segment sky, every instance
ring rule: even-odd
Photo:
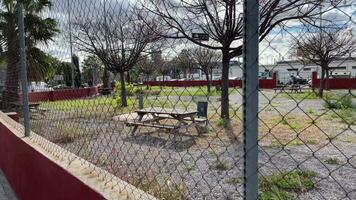
[[[47,45],[41,44],[40,48],[46,52],[64,61],[70,61],[70,44],[69,40],[70,36],[69,25],[69,11],[70,13],[72,23],[80,18],[97,19],[101,19],[104,8],[104,1],[106,11],[114,12],[121,6],[127,6],[128,1],[114,0],[53,0],[53,5],[51,9],[49,9],[42,13],[43,17],[50,17],[56,19],[58,23],[58,28],[61,30],[54,40]],[[292,59],[293,51],[293,41],[309,33],[298,21],[291,21],[286,23],[283,29],[278,27],[273,30],[259,46],[260,58],[260,64],[272,64],[278,61]],[[334,9],[330,9],[331,7],[330,1],[325,1],[323,8],[322,8],[325,12],[322,16],[325,22],[330,21],[341,26],[348,28],[356,34],[355,30],[356,22],[356,0],[343,0],[338,4],[340,8]],[[165,51],[164,56],[171,57],[179,53],[182,49],[194,46],[188,42],[174,42],[174,48]],[[81,62],[87,55],[84,53],[80,52],[73,46],[73,53],[79,55]],[[75,30],[72,25],[71,31],[75,33]],[[135,2],[134,0],[130,2]]]

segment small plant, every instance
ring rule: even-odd
[[[219,119],[217,122],[217,126],[220,127],[226,128],[229,127],[230,122],[229,119],[223,118]]]
[[[167,179],[163,181],[159,181],[156,179],[152,179],[154,180],[142,182],[137,184],[139,188],[146,192],[147,192],[160,199],[165,200],[188,200],[188,193],[186,185],[182,183],[174,183],[171,181]]]
[[[281,124],[288,126],[292,129],[294,130],[298,130],[302,128],[302,126],[297,119],[295,119],[291,117],[290,116],[287,120],[284,116],[281,120]]]
[[[61,125],[55,130],[59,131],[57,133],[51,141],[54,143],[62,144],[66,144],[71,143],[75,141],[75,139],[80,139],[78,138],[84,137],[84,132],[85,132],[82,128],[78,126],[73,126],[75,127],[65,125]]]
[[[328,109],[341,109],[356,108],[356,106],[353,104],[352,97],[351,95],[341,96],[341,97],[333,95],[325,95],[325,99],[324,107]]]
[[[286,98],[297,100],[314,99],[315,99],[319,98],[315,92],[311,90],[307,90],[309,91],[306,91],[302,93],[293,93],[283,94],[282,96]]]
[[[187,164],[189,165],[184,165],[184,168],[188,173],[192,171],[193,169],[194,171],[194,165],[191,165]]]
[[[288,121],[284,118],[281,120],[281,123],[284,125],[289,125]]]
[[[198,129],[199,134],[202,134],[209,133],[210,129],[208,127],[204,126],[199,126]]]
[[[218,159],[214,164],[213,166],[210,166],[210,169],[221,171],[224,171],[229,170],[230,167],[229,166],[226,161],[223,161]]]
[[[315,185],[312,178],[316,176],[314,172],[309,171],[293,170],[295,171],[274,174],[269,176],[263,177],[260,180],[260,189],[262,192],[260,195],[260,199],[268,200],[272,199],[285,200],[294,199],[293,195],[289,192],[297,192],[297,193],[309,191],[315,187]]]
[[[234,178],[230,178],[227,182],[227,183],[236,185],[237,184],[241,183],[241,178],[239,177],[232,177]]]
[[[339,165],[340,163],[340,161],[336,158],[330,158],[326,160],[325,161],[326,164],[335,165]]]
[[[316,113],[313,108],[310,107],[307,109],[307,113],[312,115],[316,114]]]
[[[355,144],[356,142],[356,136],[346,136],[346,138],[344,140],[345,142]]]

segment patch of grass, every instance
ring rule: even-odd
[[[78,139],[85,136],[84,135],[85,131],[80,127],[76,125],[70,124],[72,125],[64,124],[60,124],[56,129],[57,131],[54,137],[55,138],[50,138],[51,141],[55,143],[64,144],[66,144],[71,143],[75,141],[75,139]]]
[[[272,102],[269,104],[273,107],[277,107],[281,105],[281,103],[276,102]]]
[[[264,191],[260,194],[259,199],[262,200],[290,200],[295,199],[292,195],[285,191],[279,189],[278,187],[274,186],[269,190],[265,191]]]
[[[356,105],[353,101],[353,97],[350,95],[339,95],[333,94],[335,95],[325,95],[325,103],[323,104],[325,109],[331,109],[335,111],[336,112],[332,112],[332,117],[335,118],[339,118],[341,122],[352,125],[356,124]]]
[[[297,130],[295,131],[302,129],[303,126],[302,125],[299,120],[292,117],[288,117],[288,118],[285,117],[281,119],[281,124],[285,125],[289,127],[293,130]]]
[[[194,165],[190,164],[186,164],[185,166],[184,164],[184,168],[188,173],[192,171],[193,169],[194,171]]]
[[[40,106],[49,109],[65,111],[70,111],[74,109],[83,109],[93,107],[103,107],[107,106],[115,108],[119,106],[117,100],[112,97],[97,97],[99,98],[84,99],[66,100],[51,102],[42,102]],[[133,106],[138,103],[137,102],[136,98],[127,98],[128,106]]]
[[[346,137],[342,139],[344,141],[348,143],[356,144],[356,136],[346,136]]]
[[[317,99],[319,98],[316,93],[311,90],[307,90],[307,91],[300,93],[294,93],[282,94],[282,96],[286,98],[298,100],[311,99]]]
[[[316,173],[309,171],[294,170],[290,172],[279,173],[264,177],[260,177],[260,189],[261,193],[260,195],[260,199],[269,200],[285,200],[296,199],[291,192],[301,193],[306,192],[316,187],[312,179]]]
[[[242,182],[240,177],[235,177],[228,179],[226,183],[236,185],[236,184],[240,184]]]
[[[355,125],[356,123],[356,108],[342,108],[344,109],[335,110],[336,113],[334,113],[333,112],[332,117],[337,118],[339,118],[341,122],[352,125]]]
[[[216,125],[219,127],[228,128],[230,123],[229,119],[222,118],[220,119],[216,122]]]
[[[41,128],[42,126],[39,122],[35,122],[31,121],[30,124],[31,131],[33,131],[38,134],[42,133],[41,132]]]
[[[316,113],[312,107],[308,107],[307,112],[308,114],[312,115],[316,114]]]
[[[353,103],[351,95],[332,95],[328,94],[324,96],[325,104],[324,102],[324,107],[328,109],[341,109],[356,108],[356,105]]]
[[[224,171],[229,170],[230,168],[227,162],[222,160],[218,159],[213,165],[209,167],[209,168],[213,170]]]
[[[289,143],[288,144],[287,146],[298,146],[303,145],[306,143],[304,142],[298,138],[297,138],[293,140]]]
[[[324,161],[326,162],[324,163],[334,165],[339,165],[340,163],[340,161],[336,158],[330,158]]]
[[[144,191],[149,193],[160,199],[165,200],[188,200],[188,191],[186,186],[182,183],[173,183],[169,180],[165,180],[164,183],[160,183],[159,181],[155,180],[145,183],[141,183],[137,186]]]
[[[282,141],[278,142],[277,140],[272,140],[271,144],[268,146],[273,148],[273,147],[277,148],[282,147],[292,147],[304,145],[308,144],[310,145],[314,145],[318,143],[318,141],[317,140],[309,139],[305,140],[305,141],[298,138],[296,138],[291,141],[283,142]]]
[[[162,88],[158,86],[159,87],[151,87],[151,90],[158,91],[160,91],[160,96],[206,96],[220,96],[221,94],[221,92],[214,87],[211,87],[211,89],[210,94],[207,90],[207,87],[202,86],[200,87],[162,87]],[[236,93],[236,89],[232,88],[229,88],[229,94],[231,95]]]
[[[199,134],[205,134],[210,132],[210,129],[206,126],[199,126],[198,129]]]

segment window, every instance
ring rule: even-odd
[[[356,69],[356,66],[352,66],[352,69]]]
[[[298,71],[298,69],[294,68],[291,68],[287,69],[287,71]]]
[[[346,66],[339,66],[337,67],[330,67],[331,70],[346,70]]]
[[[303,68],[303,71],[311,71],[311,68]]]

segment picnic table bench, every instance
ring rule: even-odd
[[[291,92],[297,93],[301,93],[303,88],[302,88],[300,84],[294,84],[290,85],[280,85],[275,88],[274,89],[275,94],[278,90],[281,92],[286,92],[288,90]]]
[[[29,107],[29,110],[33,112],[34,113],[41,113],[39,114],[44,115],[44,113],[46,110],[39,107],[40,105],[40,103],[36,102],[30,102],[28,103]],[[23,102],[21,101],[17,101],[9,103],[11,104],[18,108],[18,109],[22,109],[23,107]],[[20,111],[19,113],[21,113]]]
[[[142,109],[136,110],[137,116],[135,119],[125,121],[126,125],[134,127],[132,133],[134,134],[139,126],[153,127],[156,128],[165,129],[169,131],[177,130],[182,128],[186,128],[192,126],[193,126],[199,131],[198,127],[198,123],[204,122],[208,121],[206,119],[196,118],[197,111],[190,111],[174,109],[154,108],[149,108],[147,109]],[[178,123],[173,125],[161,124],[160,121],[165,119],[174,120]]]

